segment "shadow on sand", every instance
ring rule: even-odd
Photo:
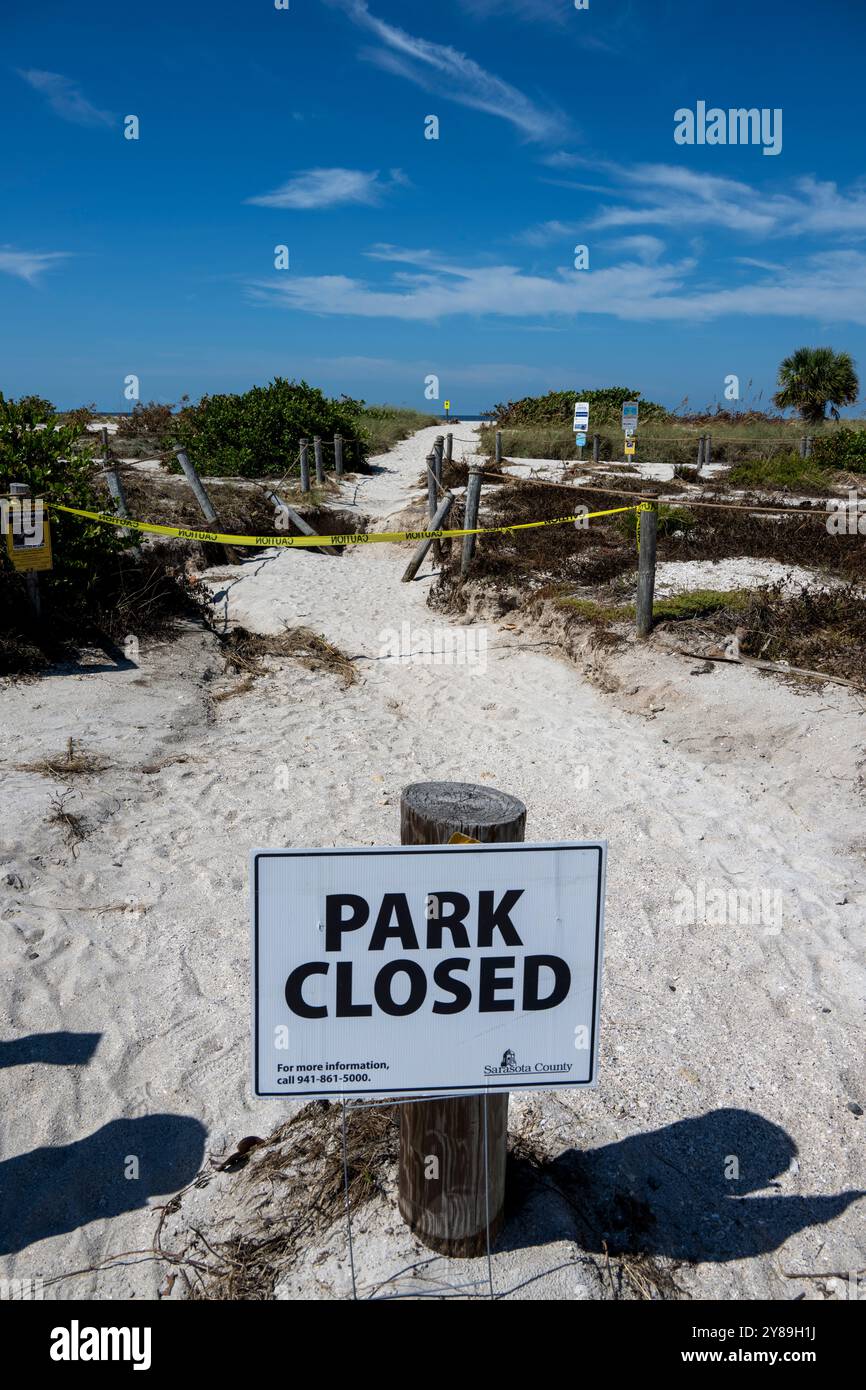
[[[832,1221],[866,1193],[858,1190],[818,1196],[750,1194],[780,1187],[779,1177],[787,1172],[798,1149],[784,1129],[753,1112],[724,1108],[589,1151],[567,1150],[551,1161],[539,1162],[517,1149],[510,1159],[508,1220],[497,1248],[517,1248],[567,1239],[576,1240],[585,1251],[619,1255],[655,1255],[688,1262],[724,1262],[756,1256],[776,1250],[795,1232]]]
[[[63,1146],[40,1148],[0,1163],[0,1254],[15,1253],[47,1237],[68,1233],[95,1220],[102,1220],[145,1207],[151,1195],[172,1194],[189,1182],[201,1168],[206,1134],[204,1126],[194,1118],[172,1114],[157,1114],[134,1119],[114,1120],[86,1138]]]

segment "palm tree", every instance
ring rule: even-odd
[[[795,408],[806,422],[815,426],[825,420],[828,403],[832,417],[839,420],[839,406],[854,404],[859,394],[859,382],[852,357],[846,352],[837,353],[828,347],[811,348],[803,347],[798,349],[781,363],[778,376],[779,390],[772,399],[779,409]]]

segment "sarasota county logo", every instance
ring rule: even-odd
[[[504,1075],[519,1075],[531,1073],[531,1067],[518,1064],[515,1051],[509,1048],[503,1052],[499,1065],[493,1066],[487,1064],[484,1068],[484,1073],[489,1076]]]
[[[485,1065],[483,1073],[487,1076],[508,1076],[529,1075],[535,1073],[561,1073],[566,1074],[572,1070],[572,1063],[552,1063],[536,1062],[531,1065],[518,1063],[514,1049],[507,1048],[503,1053],[499,1064],[495,1066]]]

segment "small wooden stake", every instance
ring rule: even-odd
[[[593,434],[592,450],[593,450],[592,454],[593,462],[598,462],[600,457],[600,436],[597,432]]]
[[[495,437],[495,460],[497,464],[501,464],[503,455],[502,454],[502,435],[501,431],[497,431]]]
[[[300,465],[301,489],[303,493],[309,493],[310,489],[310,478],[308,452],[308,441],[302,438],[299,443]]]
[[[336,476],[339,477],[343,475],[343,440],[341,435],[337,434],[334,437],[335,470]]]
[[[316,480],[318,485],[322,485],[325,482],[322,447],[322,442],[320,437],[314,437],[314,449]]]
[[[426,1247],[453,1257],[482,1256],[500,1231],[503,1219],[507,1146],[508,1093],[496,1090],[477,1095],[416,1102],[400,1107],[399,1209],[408,1226]],[[444,844],[456,833],[484,843],[519,843],[524,840],[526,809],[521,801],[494,788],[462,783],[439,782],[410,784],[401,795],[401,844]]]

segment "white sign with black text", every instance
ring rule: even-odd
[[[300,1099],[325,1096],[434,1094],[594,1085],[597,1080],[606,842],[378,847],[368,849],[256,850],[251,855],[252,902],[254,1091],[258,1095]]]

